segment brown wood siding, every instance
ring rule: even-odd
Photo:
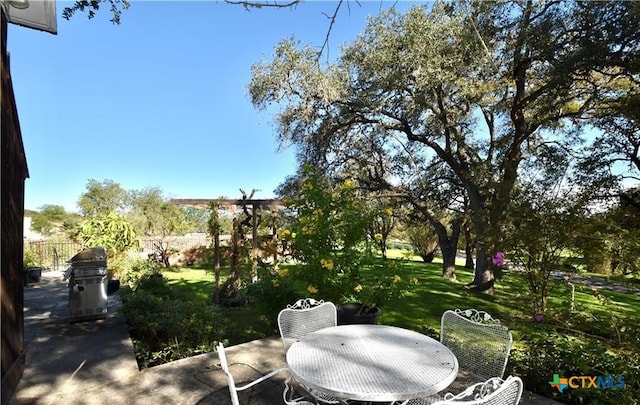
[[[9,68],[9,59],[6,48],[7,32],[7,22],[3,12],[2,16],[1,83],[1,158],[0,162],[1,180],[0,256],[1,274],[0,294],[1,306],[1,361],[2,375],[1,398],[3,405],[8,403],[23,373],[25,362],[24,339],[23,282],[23,249],[24,185],[28,172]]]

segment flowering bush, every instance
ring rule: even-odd
[[[354,294],[347,298],[348,301],[362,303],[364,312],[376,306],[380,307],[401,297],[410,284],[417,284],[418,280],[414,277],[409,280],[402,279],[398,274],[397,267],[402,265],[403,261],[390,260],[388,261],[383,261],[379,269],[371,269],[380,276],[374,277],[370,277],[358,283],[353,289]],[[413,254],[412,251],[407,254]]]
[[[360,271],[364,256],[360,245],[364,242],[369,221],[361,202],[357,197],[355,184],[349,180],[334,186],[317,174],[312,165],[303,165],[300,185],[297,196],[283,199],[291,215],[290,227],[279,230],[279,237],[290,247],[292,257],[301,265],[292,268],[287,276],[304,283],[309,296],[338,303],[344,301],[354,293],[354,289],[360,281]]]
[[[332,184],[320,176],[311,165],[303,165],[300,183],[297,195],[282,199],[289,211],[290,216],[289,227],[278,230],[278,236],[288,248],[298,265],[290,267],[288,271],[279,270],[272,284],[277,288],[281,283],[302,285],[310,297],[327,300],[337,304],[346,303],[362,303],[365,311],[374,306],[381,306],[394,299],[399,298],[410,282],[418,283],[416,279],[402,280],[397,273],[398,261],[390,260],[375,265],[367,262],[368,255],[365,248],[366,235],[373,219],[364,205],[353,181],[347,180],[338,184]],[[365,274],[360,271],[367,267]]]
[[[505,253],[501,251],[498,251],[492,260],[493,265],[499,268],[502,268],[504,265],[504,261]]]

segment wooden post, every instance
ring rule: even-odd
[[[214,301],[216,304],[220,303],[220,266],[221,262],[220,239],[220,232],[216,231],[214,235],[214,276],[215,280]]]
[[[277,214],[275,210],[272,209],[271,212],[273,226],[272,227],[272,234],[273,256],[273,265],[276,266],[277,264],[278,255],[277,251],[278,247],[277,224],[277,222],[276,218]]]
[[[236,280],[240,278],[239,261],[239,249],[238,245],[239,227],[241,226],[237,218],[235,215],[232,222],[233,224],[233,229],[231,237],[232,246],[231,259],[231,267],[232,277]]]
[[[257,270],[258,241],[257,218],[257,205],[252,203],[252,271],[251,278],[254,283],[258,281]]]
[[[221,263],[220,240],[219,203],[214,200],[209,202],[209,208],[211,212],[209,220],[209,229],[210,233],[213,238],[214,250],[214,286],[213,303],[220,304],[220,269]]]

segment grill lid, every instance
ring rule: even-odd
[[[94,247],[85,249],[78,253],[66,262],[73,268],[80,267],[106,267],[107,258],[106,249],[103,247]]]

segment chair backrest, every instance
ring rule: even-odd
[[[217,348],[219,360],[220,360],[220,364],[222,369],[226,375],[228,382],[232,405],[239,405],[239,400],[237,391],[234,379],[229,369],[223,344],[219,343]]]
[[[507,327],[500,325],[500,321],[493,318],[486,312],[473,309],[461,310],[445,310],[441,320],[441,332],[440,341],[451,350],[457,358],[460,369],[470,373],[483,381],[493,377],[503,378],[512,344],[512,336]]]
[[[337,313],[336,306],[332,303],[310,298],[301,299],[281,310],[278,316],[278,325],[284,347],[285,353],[296,340],[298,338],[308,333],[337,325]]]
[[[444,400],[433,403],[432,405],[452,405],[456,404],[473,405],[518,405],[523,392],[523,381],[518,377],[509,376],[505,381],[499,378],[492,378],[486,381],[474,385],[468,388],[463,392],[457,395],[449,394],[445,395]]]

